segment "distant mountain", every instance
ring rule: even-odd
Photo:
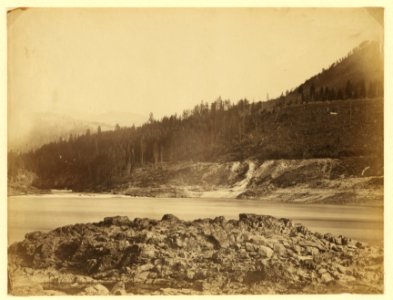
[[[148,117],[139,114],[127,112],[117,111],[111,111],[100,114],[87,116],[85,119],[91,122],[102,123],[109,124],[113,129],[117,123],[122,127],[130,127],[134,125],[138,126],[148,121]]]
[[[37,113],[33,115],[32,119],[28,121],[28,129],[23,130],[23,132],[17,132],[17,128],[9,128],[8,137],[8,149],[10,150],[23,152],[36,149],[42,145],[48,143],[62,139],[68,139],[71,135],[75,136],[83,134],[88,130],[92,131],[96,131],[99,125],[104,130],[113,129],[104,123],[100,122],[92,122],[79,120],[65,115],[54,113]]]
[[[74,118],[63,114],[45,112],[47,113],[36,113],[29,122],[28,129],[22,132],[18,132],[16,128],[10,128],[8,135],[8,149],[10,150],[23,152],[36,149],[45,144],[60,140],[66,140],[71,136],[78,136],[86,133],[88,129],[92,133],[96,133],[99,125],[103,131],[113,130],[118,123],[121,127],[130,127],[133,125],[138,126],[148,120],[144,116],[132,113],[122,112],[110,112],[94,115],[84,115],[76,113]]]

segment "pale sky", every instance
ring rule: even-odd
[[[118,8],[112,9],[34,8],[26,10],[17,10],[8,14],[8,111],[10,127],[21,126],[22,120],[26,121],[32,113],[48,111],[80,116],[111,111],[133,112],[148,116],[151,111],[157,118],[191,108],[202,100],[211,102],[219,96],[235,101],[245,97],[251,101],[265,100],[268,92],[271,98],[281,95],[282,91],[295,87],[311,76],[319,72],[363,41],[373,39],[383,39],[383,27],[363,8],[294,9],[243,8],[195,9],[157,9]]]

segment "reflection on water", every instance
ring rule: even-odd
[[[43,231],[70,224],[90,222],[97,222],[108,216],[125,215],[132,219],[138,217],[145,217],[159,219],[166,213],[171,213],[184,220],[191,220],[199,218],[223,216],[237,220],[239,213],[248,213],[263,214],[288,218],[303,224],[311,229],[322,233],[329,232],[337,235],[341,234],[356,239],[371,242],[383,241],[383,208],[379,207],[327,205],[303,204],[270,203],[256,200],[180,198],[135,198],[113,195],[82,195],[61,193],[63,194],[16,196],[8,198],[8,240],[9,244],[15,241],[23,240],[25,233],[37,230]]]

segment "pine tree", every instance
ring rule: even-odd
[[[353,86],[350,80],[347,80],[346,86],[345,89],[345,97],[346,99],[350,99],[353,98],[354,91],[353,90]]]

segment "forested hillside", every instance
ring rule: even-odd
[[[188,161],[202,161],[218,162],[242,160],[250,158],[259,160],[288,158],[292,159],[305,158],[369,156],[380,160],[383,156],[383,57],[377,43],[364,43],[346,57],[333,64],[330,68],[311,78],[294,90],[276,100],[250,103],[247,99],[243,99],[234,104],[230,101],[219,98],[211,104],[202,102],[191,110],[157,120],[151,115],[148,122],[139,127],[123,128],[119,126],[113,131],[102,131],[98,127],[96,132],[90,132],[61,141],[47,144],[36,150],[19,155],[9,152],[8,159],[9,163],[8,174],[11,179],[22,168],[37,174],[34,184],[41,188],[66,188],[80,190],[97,185],[110,187],[120,178],[131,177],[135,168],[152,165],[158,168],[164,163]]]
[[[375,42],[365,41],[353,50],[349,52],[347,56],[343,57],[331,64],[329,68],[323,70],[318,74],[308,79],[302,84],[296,88],[289,91],[283,92],[278,101],[282,105],[290,105],[294,103],[301,103],[313,101],[318,101],[354,98],[371,98],[383,95],[384,67],[384,62],[383,49],[381,43]]]

